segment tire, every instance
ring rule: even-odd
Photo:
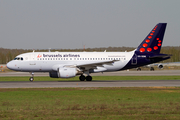
[[[33,76],[32,78],[31,76],[29,79],[30,82],[33,82],[34,80]]]
[[[79,78],[80,81],[85,81],[85,76],[83,75],[82,74]]]
[[[137,71],[141,71],[141,68],[137,68]]]
[[[150,71],[154,71],[154,68],[152,67],[151,66]]]
[[[86,79],[86,81],[92,81],[92,77],[91,76],[87,76]]]

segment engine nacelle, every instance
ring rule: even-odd
[[[76,68],[72,68],[62,67],[57,69],[59,70],[57,71],[49,72],[49,76],[53,78],[68,78],[75,77],[77,73],[77,72]]]
[[[158,64],[158,68],[161,69],[163,69],[164,66],[162,64]]]

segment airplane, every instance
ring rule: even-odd
[[[101,52],[35,52],[35,51],[27,53],[21,54],[15,57],[15,59],[7,63],[7,67],[12,70],[24,72],[30,72],[32,76],[29,79],[31,82],[34,81],[34,72],[49,72],[49,76],[53,78],[69,78],[74,77],[80,74],[79,79],[81,81],[92,81],[92,77],[90,75],[91,73],[104,72],[108,72],[125,70],[139,67],[165,60],[170,58],[170,55],[166,54],[161,54],[160,52],[167,23],[158,23],[150,32],[145,38],[142,42],[135,50],[128,52],[105,52],[107,51]]]

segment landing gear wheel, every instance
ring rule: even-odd
[[[150,71],[154,71],[154,68],[152,67],[151,66]]]
[[[86,81],[92,81],[92,77],[91,76],[87,76],[86,79]]]
[[[141,67],[140,69],[138,66],[137,71],[141,71]]]
[[[31,77],[29,78],[30,82],[33,82],[35,80],[33,79],[35,78]]]
[[[86,77],[83,75],[82,74],[79,78],[80,81],[85,81]]]

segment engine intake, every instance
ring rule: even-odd
[[[158,68],[161,69],[163,69],[164,66],[162,64],[158,64]]]

